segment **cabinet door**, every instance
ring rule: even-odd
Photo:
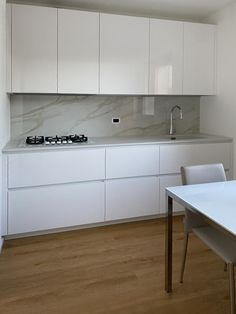
[[[180,173],[180,167],[200,164],[219,163],[223,163],[225,169],[227,170],[231,168],[231,151],[232,145],[229,143],[206,143],[204,144],[191,144],[181,145],[183,144],[175,145],[164,145],[160,146],[160,173],[163,174],[176,173]]]
[[[183,94],[202,95],[210,95],[215,94],[215,26],[211,25],[192,23],[184,23],[184,55]]]
[[[135,178],[129,179],[111,180],[106,182],[106,221],[120,219],[152,215],[155,215],[159,213],[159,179],[156,177],[149,177],[145,178]]]
[[[57,93],[57,9],[37,6],[17,5],[12,5],[12,92],[41,93]]]
[[[148,70],[149,48],[149,21],[147,18],[101,14],[100,19],[100,92],[103,94],[148,94]]]
[[[11,50],[12,40],[11,42],[12,25],[12,21],[11,17],[12,13],[11,9],[12,5],[9,3],[7,3],[6,6],[6,92],[10,93],[12,91],[11,80]]]
[[[78,11],[79,10],[69,10],[59,9],[58,12],[58,93],[98,93],[99,91],[98,87],[99,65],[99,13]]]
[[[29,232],[80,225],[105,221],[104,220],[104,182],[91,182],[87,183],[72,184],[28,189],[13,190],[9,192],[8,225],[8,234],[13,234]]]
[[[169,187],[182,185],[181,175],[167,175],[165,176],[161,176],[160,179],[160,212],[161,214],[166,213],[166,197],[165,188]],[[175,201],[173,203],[173,211],[175,212],[184,211],[184,207]]]
[[[150,19],[150,69],[149,94],[160,94],[164,95],[169,94],[176,94],[174,95],[182,94],[183,74],[183,22],[171,21],[154,19]]]
[[[131,177],[140,176],[157,175],[159,172],[159,146],[155,145],[151,146],[147,145],[138,145],[140,146],[118,147],[110,148],[106,149],[106,178],[114,178]]]
[[[29,153],[13,154],[8,157],[8,187],[11,188],[36,186],[53,184],[97,180],[105,179],[105,149],[82,149],[67,151],[57,151],[49,152]]]

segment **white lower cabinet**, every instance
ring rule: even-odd
[[[134,145],[136,146],[118,147],[114,147],[106,149],[106,178],[109,179],[118,178],[133,177],[150,176],[154,176],[159,174],[159,145]]]
[[[125,147],[92,148],[75,150],[11,154],[5,157],[6,164],[4,178],[4,196],[6,200],[2,213],[2,229],[5,235],[11,235],[41,231],[45,232],[50,229],[63,228],[110,221],[163,214],[166,207],[166,200],[165,187],[181,185],[180,166],[206,163],[223,162],[227,177],[231,179],[232,169],[232,143],[223,143],[170,144],[154,145],[132,145]],[[174,212],[185,210],[174,202]]]
[[[8,201],[8,235],[14,234],[44,230],[100,222],[104,221],[104,182],[87,182],[84,183],[61,185],[13,190],[9,190]]]
[[[200,164],[217,163],[222,163],[226,170],[230,169],[231,163],[231,157],[232,143],[201,143],[196,144],[184,144],[160,145],[160,174],[171,174],[180,173],[180,167]]]
[[[161,176],[160,179],[160,214],[162,214],[166,212],[166,195],[165,188],[169,187],[182,185],[181,179],[181,175],[179,174],[175,175],[171,175]],[[184,211],[184,207],[180,205],[176,202],[174,200],[173,205],[173,211],[176,212]]]
[[[108,221],[119,219],[123,219],[143,216],[154,215],[158,214],[159,210],[159,177],[140,177],[142,178],[120,179],[114,180],[110,180],[106,182],[106,211],[105,220]]]
[[[8,188],[14,188],[24,187],[41,186],[45,185],[88,181],[95,181],[105,179],[105,149],[96,148],[94,149],[85,149],[62,151],[39,152],[15,154],[11,154],[8,158]]]

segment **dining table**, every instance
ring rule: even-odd
[[[166,189],[166,225],[165,248],[165,289],[167,293],[172,293],[172,280],[173,246],[172,242],[173,238],[173,201],[175,201],[182,205],[186,208],[201,216],[205,221],[216,228],[221,231],[226,235],[236,240],[236,180],[229,181],[209,183],[168,187]]]

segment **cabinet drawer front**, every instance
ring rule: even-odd
[[[13,190],[9,192],[8,230],[8,234],[15,234],[65,227],[79,225],[104,221],[104,182],[89,182],[87,183],[83,183],[54,186]]]
[[[9,180],[8,184],[9,188],[46,185],[53,184],[75,182],[91,180],[97,180],[104,179],[105,175],[105,149],[81,149],[79,150],[33,153],[15,154],[9,156]]]
[[[120,147],[110,148],[106,150],[106,178],[117,178],[138,176],[155,175],[159,174],[159,146],[133,146],[131,147]]]
[[[160,174],[176,173],[180,173],[180,166],[186,166],[199,164],[218,163],[223,163],[225,169],[229,169],[231,161],[231,143],[205,143],[207,144],[173,145],[166,145],[161,146],[160,151]]]
[[[160,213],[165,213],[166,211],[166,197],[165,188],[167,187],[178,186],[182,185],[181,175],[169,175],[165,176],[161,176],[160,179]],[[184,211],[184,207],[175,201],[173,203],[173,211],[176,212],[180,211]]]
[[[135,178],[129,179],[113,180],[106,182],[106,221],[112,220],[129,218],[143,216],[153,215],[158,214],[159,210],[159,179],[156,177],[150,177],[146,178]]]

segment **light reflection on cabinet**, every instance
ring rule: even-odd
[[[183,74],[183,22],[163,20],[154,19],[150,19],[150,71],[149,94],[159,94],[164,95],[173,94],[178,95],[182,94]]]

